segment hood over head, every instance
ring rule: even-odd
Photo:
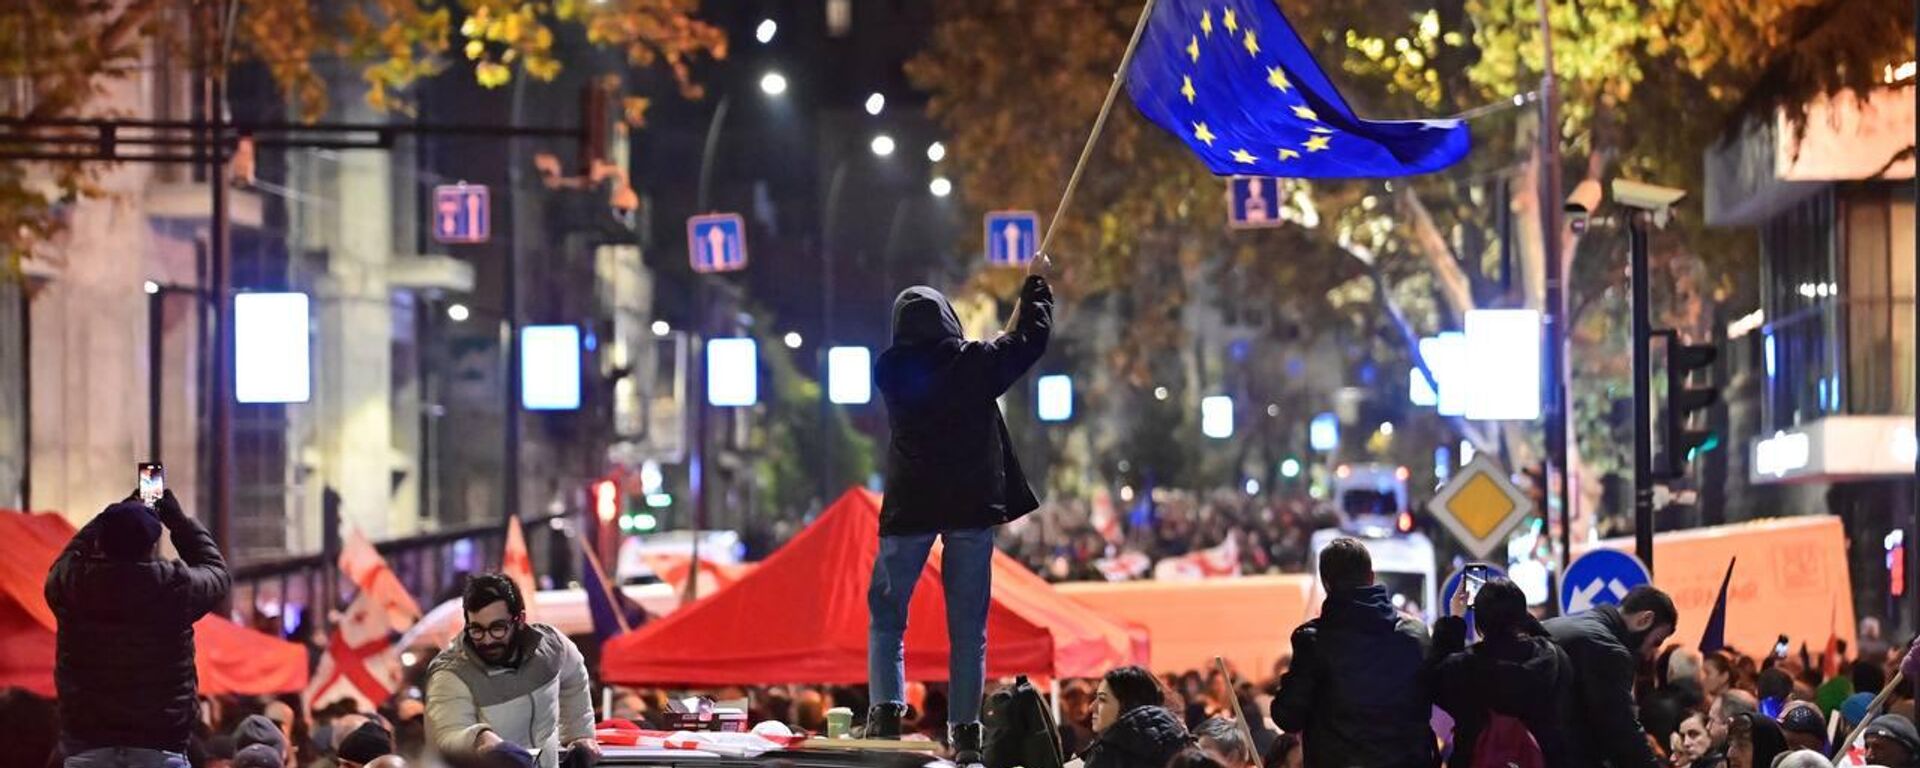
[[[902,291],[895,300],[893,312],[893,345],[898,346],[910,345],[962,338],[961,325],[947,298],[940,292],[928,286],[912,286]]]

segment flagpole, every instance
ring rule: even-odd
[[[1103,131],[1106,122],[1126,77],[1126,73],[1149,20],[1157,0],[1146,0],[1143,8],[1094,124],[1079,156],[1066,188],[1053,216],[1048,222],[1046,232],[1039,249],[1039,253],[1047,253],[1061,221],[1074,195],[1092,151]]]

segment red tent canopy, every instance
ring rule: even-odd
[[[75,531],[60,515],[0,511],[0,541],[8,542],[6,557],[0,557],[0,688],[19,687],[41,696],[55,696],[54,669],[56,620],[44,597],[44,582],[53,563]],[[299,691],[308,683],[308,661],[304,648],[239,626],[224,617],[209,615],[195,624],[199,691],[209,694],[271,694]]]
[[[739,685],[784,682],[851,684],[867,680],[868,584],[878,549],[878,496],[858,488],[843,496],[805,530],[730,587],[606,644],[600,670],[606,682],[625,684]],[[1145,661],[1144,641],[1136,641],[1129,629],[1057,594],[1050,585],[998,551],[991,566],[994,581],[988,619],[987,673],[991,677],[1015,676],[1094,677],[1115,666]],[[948,676],[944,596],[936,553],[922,573],[910,606],[906,646],[906,670],[910,679],[939,682]]]

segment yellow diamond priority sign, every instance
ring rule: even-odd
[[[1427,508],[1476,558],[1485,558],[1506,540],[1507,535],[1534,511],[1533,503],[1507,479],[1506,473],[1490,460],[1482,455],[1460,470],[1450,482],[1428,503]]]

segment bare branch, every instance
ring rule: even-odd
[[[1439,292],[1455,315],[1464,317],[1466,312],[1474,308],[1471,284],[1457,257],[1440,232],[1427,208],[1410,188],[1402,187],[1396,194],[1396,202],[1403,216],[1403,223],[1411,230],[1412,240],[1418,251],[1430,267]]]

